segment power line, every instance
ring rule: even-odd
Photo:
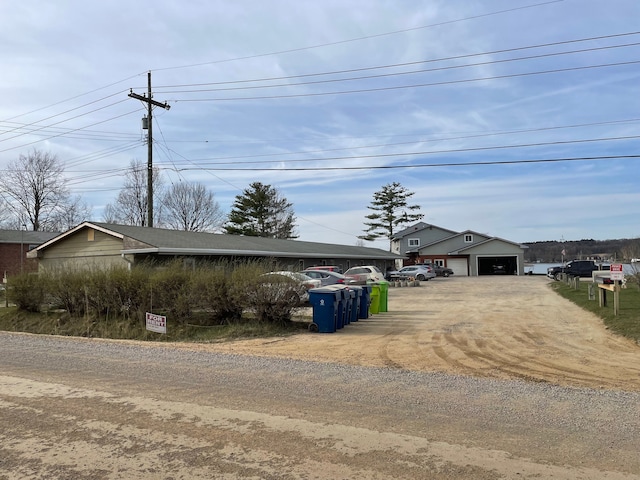
[[[334,95],[339,95],[390,91],[402,89],[450,85],[483,81],[504,79],[565,72],[591,69],[633,65],[640,63],[640,60],[574,67],[521,73],[455,80],[396,86],[340,91],[296,94],[244,97],[212,98],[196,99],[174,99],[175,102],[202,102],[215,101],[258,100],[312,97]]]
[[[197,165],[202,166],[238,164],[252,164],[308,162],[318,162],[342,160],[355,160],[407,156],[430,155],[436,154],[455,153],[473,152],[515,148],[526,148],[546,146],[554,146],[581,143],[590,143],[610,141],[629,140],[634,140],[640,138],[640,135],[636,136],[612,137],[590,139],[585,139],[532,143],[523,144],[476,147],[437,150],[413,152],[407,152],[350,156],[315,158],[264,161],[230,162],[203,162]]]
[[[231,168],[216,168],[217,171],[267,171],[271,172],[294,171],[312,171],[351,170],[402,169],[427,168],[470,166],[499,165],[518,165],[523,164],[546,163],[589,161],[612,159],[633,159],[640,158],[640,155],[612,155],[608,156],[574,157],[539,159],[505,160],[503,161],[481,161],[425,164],[392,165],[376,166],[350,166],[322,167],[279,168],[253,168],[249,169]],[[192,170],[206,170],[201,168],[182,168],[183,171]]]
[[[580,42],[625,35],[636,35],[640,32],[630,33],[574,40],[538,45],[521,47],[470,54],[394,64],[337,71],[305,74],[245,80],[188,84],[166,85],[158,87],[163,93],[188,93],[208,91],[221,91],[294,86],[378,78],[463,68],[543,58],[627,47],[638,46],[640,42],[613,45],[558,52],[549,53],[460,65],[382,74],[305,82],[300,82],[293,84],[260,85],[244,87],[178,90],[170,90],[171,88],[186,87],[198,87],[220,85],[231,85],[270,81],[333,75],[365,71],[386,69],[469,58],[550,46],[555,46],[570,43]]]
[[[190,162],[201,162],[217,160],[231,160],[252,158],[278,157],[292,155],[313,154],[337,151],[350,150],[357,150],[405,145],[412,145],[420,143],[442,142],[454,140],[460,140],[526,133],[530,133],[563,129],[577,128],[625,123],[632,123],[640,121],[640,118],[633,119],[608,121],[600,122],[595,122],[580,124],[564,125],[526,129],[499,131],[495,131],[465,135],[453,136],[442,136],[435,138],[430,138],[426,139],[422,138],[410,141],[368,145],[353,146],[324,149],[309,150],[293,152],[284,152],[248,155],[239,155],[196,159],[188,160]],[[415,134],[393,135],[389,137],[402,136],[420,137],[428,134]],[[360,139],[369,137],[348,137],[345,139]],[[373,137],[377,138],[382,135],[376,135]],[[346,138],[339,137],[340,141]],[[289,160],[278,160],[281,161],[291,161]],[[256,162],[245,162],[248,163],[258,163]],[[438,135],[448,135],[443,133]]]
[[[38,120],[38,123],[51,119],[82,108],[99,102],[115,96],[121,94],[122,92],[116,93],[73,108],[45,118]],[[71,119],[78,118],[78,115],[65,120],[48,125],[36,128],[32,131],[36,131],[63,123]],[[119,101],[109,105],[85,113],[79,116],[88,114],[123,102]],[[16,138],[25,134],[23,133],[18,135],[0,140],[0,141],[4,141],[9,140]],[[12,130],[10,130],[1,134],[9,133],[21,127],[16,127]],[[31,123],[23,126],[29,126],[36,125],[35,123]]]
[[[204,62],[179,66],[159,68],[153,69],[156,71],[190,68],[215,64],[225,63],[234,61],[251,59],[297,52],[319,48],[344,44],[358,41],[384,37],[434,27],[447,25],[464,21],[472,20],[527,9],[538,7],[555,3],[560,3],[565,0],[553,0],[544,2],[516,7],[508,9],[471,16],[453,20],[399,30],[338,41],[291,49],[267,53],[214,61]]]
[[[70,130],[70,132],[73,132],[97,125],[99,125],[131,114],[139,112],[139,110],[133,110],[113,117],[74,129]],[[60,137],[66,135],[65,133],[60,133],[62,134],[52,135],[46,138],[24,144],[0,150],[0,153],[13,150],[38,143],[47,140]]]

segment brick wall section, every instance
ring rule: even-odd
[[[0,279],[5,275],[10,276],[19,274],[21,271],[20,250],[21,246],[20,244],[5,243],[0,243]],[[22,267],[25,272],[33,272],[37,271],[37,261],[33,259],[27,259],[26,256],[28,245],[24,243],[23,248],[23,262]]]

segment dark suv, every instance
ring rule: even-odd
[[[574,260],[569,262],[564,266],[550,267],[547,271],[547,276],[556,280],[559,280],[562,273],[569,275],[581,277],[591,277],[593,271],[600,270],[608,270],[610,266],[603,266],[601,268],[592,260]]]

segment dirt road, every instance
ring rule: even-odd
[[[640,391],[640,346],[634,342],[613,334],[606,329],[600,319],[550,291],[548,279],[541,277],[460,277],[436,278],[417,287],[394,288],[389,290],[389,311],[350,325],[334,334],[304,335],[281,339],[250,340],[206,347],[221,351],[353,364],[367,366],[382,366],[421,371],[434,371],[497,378],[520,378],[563,385]]]
[[[303,334],[288,338],[201,345],[170,345],[0,333],[0,480],[92,479],[192,480],[205,479],[391,479],[494,480],[499,479],[640,480],[640,346],[610,334],[597,319],[550,292],[546,280],[533,277],[436,279],[420,287],[390,290],[389,312],[352,324],[334,334]]]

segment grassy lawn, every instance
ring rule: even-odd
[[[563,282],[554,282],[551,286],[556,292],[584,309],[592,312],[603,319],[604,323],[611,331],[634,340],[640,341],[640,291],[636,285],[631,285],[620,291],[619,314],[614,316],[614,293],[607,290],[607,306],[599,307],[598,287],[595,285],[595,300],[589,300],[589,286],[592,282],[580,282],[579,288],[575,289]]]

